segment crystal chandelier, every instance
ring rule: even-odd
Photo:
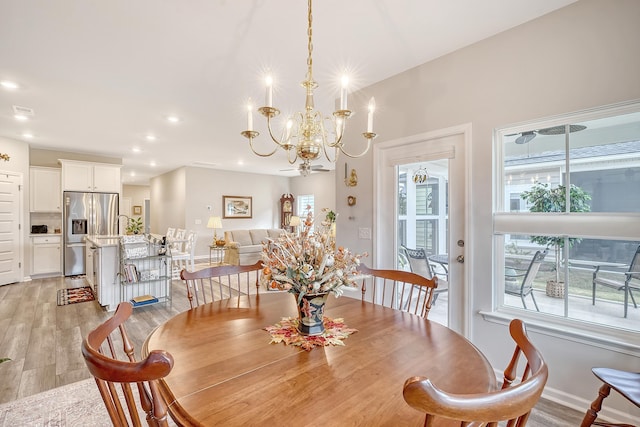
[[[302,162],[299,168],[301,175],[306,176],[311,172],[312,168],[310,162],[318,158],[322,152],[328,161],[335,162],[340,152],[349,157],[354,158],[360,157],[367,153],[371,145],[371,141],[377,136],[373,131],[373,115],[375,108],[375,99],[371,97],[368,108],[367,131],[362,134],[367,141],[367,145],[364,151],[359,154],[351,154],[345,150],[343,139],[346,126],[346,120],[353,114],[347,107],[347,79],[343,77],[340,98],[340,108],[332,113],[332,117],[324,117],[322,113],[314,109],[313,91],[319,86],[313,78],[312,67],[312,0],[308,0],[308,50],[306,79],[300,84],[306,89],[305,109],[301,112],[293,113],[288,119],[280,140],[275,136],[272,127],[272,119],[279,115],[280,111],[273,106],[272,81],[271,76],[267,77],[266,100],[266,106],[258,108],[258,112],[266,117],[269,134],[272,140],[276,145],[272,152],[266,153],[261,153],[255,150],[253,143],[254,139],[259,136],[259,132],[253,130],[253,106],[249,100],[247,121],[248,129],[240,133],[249,140],[250,147],[254,154],[263,157],[271,156],[280,148],[286,151],[289,163],[293,164],[300,158]]]

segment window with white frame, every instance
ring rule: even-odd
[[[297,208],[296,215],[300,217],[303,222],[308,212],[312,212],[315,217],[316,213],[314,207],[314,194],[308,195],[301,195],[297,196]]]
[[[612,329],[640,333],[640,198],[640,104],[629,103],[496,130],[496,193],[494,211],[494,279],[497,310],[525,310],[529,315],[558,322],[569,322],[576,327]]]

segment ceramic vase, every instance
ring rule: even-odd
[[[298,309],[298,331],[300,334],[309,336],[320,335],[325,331],[323,321],[325,304],[327,299],[328,293],[314,294],[305,294],[300,299],[300,295],[294,293],[294,295]]]

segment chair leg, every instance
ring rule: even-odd
[[[593,401],[590,407],[587,411],[580,426],[581,427],[589,427],[593,424],[597,417],[598,413],[601,409],[603,400],[609,395],[611,388],[606,384],[604,384],[600,387],[597,398]]]
[[[526,303],[523,295],[521,293],[520,297],[521,295],[521,300],[523,304],[523,306],[526,310],[527,308]]]
[[[634,308],[638,308],[634,297],[632,292],[630,288],[629,289],[629,294],[634,305]]]
[[[540,311],[535,298],[533,291],[531,291],[530,294],[532,297],[533,302],[535,307],[538,312]]]

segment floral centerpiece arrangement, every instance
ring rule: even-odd
[[[355,254],[342,247],[335,248],[335,222],[338,214],[325,208],[325,219],[315,226],[313,232],[314,219],[310,206],[308,206],[301,233],[294,235],[287,233],[276,239],[264,243],[262,255],[265,266],[263,270],[263,280],[267,281],[269,287],[288,291],[294,294],[301,309],[299,331],[304,334],[315,335],[318,331],[322,332],[322,314],[326,296],[330,293],[340,296],[346,287],[357,288],[359,280],[367,276],[357,272],[361,257],[367,254]],[[314,324],[304,326],[309,322]]]

